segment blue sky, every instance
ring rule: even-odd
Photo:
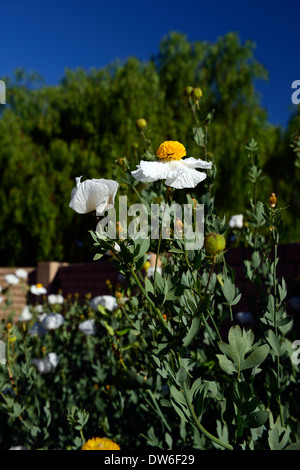
[[[291,101],[291,85],[294,80],[300,79],[300,66],[299,55],[300,37],[299,32],[300,0],[254,0],[247,2],[243,0],[186,1],[178,0],[115,0],[110,2],[99,0],[59,0],[0,0],[0,13],[1,17],[0,40],[1,47],[0,78],[11,75],[17,67],[38,71],[45,79],[48,84],[57,84],[64,73],[64,69],[82,66],[88,69],[92,67],[100,68],[117,59],[123,60],[130,56],[145,60],[157,52],[162,38],[172,31],[184,33],[190,41],[204,40],[215,41],[229,31],[238,31],[242,41],[249,39],[256,43],[255,56],[269,71],[269,82],[258,84],[258,89],[262,95],[261,103],[268,110],[270,123],[286,125],[291,112],[295,111],[296,107]]]

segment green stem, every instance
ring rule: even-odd
[[[130,271],[134,279],[140,290],[148,302],[155,312],[163,326],[165,330],[170,331],[165,320],[164,319],[161,313],[157,308],[154,303],[150,298],[141,283],[133,268],[134,267],[130,267]]]
[[[275,335],[278,336],[277,314],[277,304],[276,300],[277,294],[277,281],[276,272],[277,254],[278,248],[277,243],[278,242],[274,241],[274,260],[273,275],[274,297],[275,301],[274,320]],[[277,399],[279,410],[281,423],[282,427],[284,424],[282,408],[281,401],[280,393],[279,392]],[[277,387],[279,391],[280,381],[280,377],[279,379],[280,371],[280,365],[279,356],[278,354],[276,358],[277,366]]]
[[[198,419],[195,412],[192,404],[189,398],[186,382],[184,382],[183,385],[183,390],[185,399],[187,406],[195,424],[199,431],[205,435],[206,437],[220,446],[223,447],[228,450],[233,450],[233,447],[229,444],[222,441],[218,438],[209,433],[202,425]]]

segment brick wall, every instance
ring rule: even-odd
[[[277,266],[277,275],[279,278],[284,277],[287,285],[288,295],[287,309],[289,314],[298,314],[298,320],[299,322],[300,309],[292,307],[292,305],[297,306],[298,302],[290,302],[289,299],[298,297],[300,302],[300,243],[296,243],[292,244],[285,244],[279,245],[278,250],[279,262]],[[234,309],[236,311],[249,311],[249,302],[252,292],[252,284],[245,277],[244,260],[248,259],[251,260],[251,250],[246,248],[234,248],[229,250],[226,256],[226,259],[229,265],[233,267],[236,275],[236,285],[243,294],[241,300]]]

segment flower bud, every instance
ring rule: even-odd
[[[276,199],[275,193],[271,193],[271,195],[269,199],[270,206],[273,208],[274,208],[277,202],[277,197]]]
[[[198,101],[202,96],[203,94],[201,89],[199,88],[193,88],[191,95],[194,101]]]
[[[143,266],[142,269],[146,271],[148,271],[148,269],[149,269],[151,265],[149,261],[146,261]]]
[[[184,96],[185,94],[186,98],[189,98],[191,96],[193,89],[193,87],[191,86],[187,86],[184,90]]]
[[[212,256],[215,256],[220,253],[224,250],[226,245],[226,241],[223,235],[214,233],[210,233],[205,237],[204,242],[204,247],[207,253]]]
[[[143,118],[141,118],[136,121],[136,126],[138,130],[143,130],[147,125],[147,121]]]

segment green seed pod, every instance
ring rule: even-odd
[[[198,101],[202,96],[203,94],[201,89],[199,88],[193,88],[191,95],[194,101]]]
[[[193,89],[193,87],[191,86],[187,86],[184,90],[184,96],[185,94],[186,98],[189,98],[191,96]]]
[[[220,253],[225,249],[226,245],[226,241],[223,235],[214,233],[210,233],[205,237],[204,242],[204,247],[207,253],[212,256],[215,256]]]

